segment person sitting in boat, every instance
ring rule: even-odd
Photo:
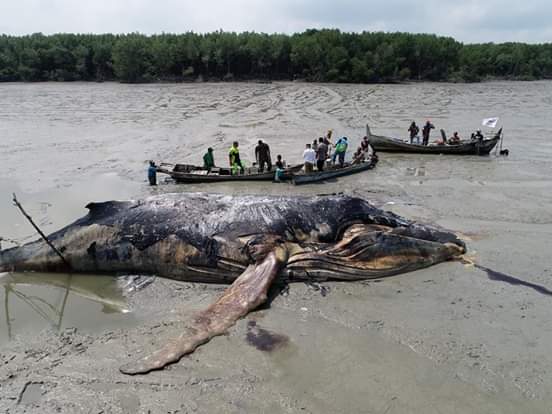
[[[456,145],[460,143],[461,139],[458,134],[458,132],[454,132],[452,137],[449,138],[448,143],[451,145]]]
[[[422,134],[423,138],[422,145],[428,145],[430,136],[430,132],[432,128],[433,130],[435,127],[431,122],[430,120],[427,120],[422,130]]]
[[[155,186],[156,184],[156,179],[157,167],[154,162],[155,161],[149,161],[148,174],[148,179],[151,186]]]
[[[282,155],[278,154],[277,156],[276,167],[283,170],[285,167],[285,163],[282,159]]]
[[[419,138],[418,134],[419,132],[419,128],[415,122],[416,121],[412,121],[412,122],[409,128],[408,127],[408,131],[410,134],[410,144],[413,144],[414,139],[416,139],[416,143],[419,144]]]
[[[215,167],[215,165],[213,153],[213,148],[209,147],[203,157],[203,168],[209,171],[211,170],[211,168]]]
[[[348,141],[347,137],[343,137],[338,140],[336,144],[334,153],[332,157],[332,163],[336,164],[335,163],[336,157],[337,159],[338,157],[340,166],[343,167],[345,158],[346,151],[348,146]]]
[[[313,172],[313,168],[316,161],[316,155],[315,151],[311,148],[311,144],[306,144],[306,148],[303,153],[303,156],[305,173],[311,173]]]
[[[474,134],[472,134],[472,139],[476,140],[481,141],[485,138],[484,137],[481,131],[481,129],[477,129],[476,133]]]
[[[316,159],[317,167],[318,171],[323,171],[328,155],[328,145],[325,143],[324,138],[320,137],[319,140],[316,151]]]
[[[369,157],[373,153],[373,149],[371,145],[370,144],[369,138],[366,136],[364,136],[361,142],[361,147],[364,153],[365,153],[365,157]]]
[[[275,164],[275,174],[274,179],[277,183],[278,182],[282,181],[284,173],[285,165],[285,164],[282,160],[282,155],[278,154],[277,156],[277,160]]]
[[[240,158],[239,149],[239,145],[238,141],[234,141],[232,146],[229,152],[229,159],[230,167],[232,170],[232,174],[244,173],[244,168],[242,162]]]
[[[267,166],[267,171],[272,171],[272,166],[269,146],[261,140],[259,139],[258,144],[255,148],[255,155],[259,168],[259,172],[263,172],[265,163]]]
[[[359,164],[365,161],[366,157],[366,154],[362,147],[358,147],[356,151],[353,155],[353,159],[352,164]]]

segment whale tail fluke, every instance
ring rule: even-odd
[[[151,354],[137,361],[129,363],[119,368],[121,372],[128,375],[145,374],[151,371],[161,369],[167,365],[176,362],[185,355],[191,353],[199,346],[207,342],[212,338],[223,334],[238,320],[243,317],[266,301],[268,290],[272,283],[287,260],[287,251],[282,247],[276,247],[261,261],[254,265],[250,265],[216,301],[206,309],[197,314],[193,319],[187,332],[169,341],[165,346]]]

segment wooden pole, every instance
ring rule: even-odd
[[[41,230],[34,222],[32,218],[24,209],[17,199],[15,193],[13,193],[13,201],[15,206],[18,207],[21,212],[27,219],[39,234],[45,241],[52,250],[59,256],[62,261],[67,267],[68,269],[72,269],[70,265],[56,247],[50,242],[46,236]]]

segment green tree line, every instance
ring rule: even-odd
[[[452,38],[426,34],[392,33],[374,32],[348,33],[333,29],[311,30],[291,35],[247,32],[241,33],[219,31],[205,34],[196,33],[145,35],[134,33],[122,35],[65,34],[45,35],[39,33],[26,36],[0,36],[0,81],[92,81],[115,80],[126,82],[178,81],[193,80],[245,80],[250,79],[285,80],[300,79],[317,82],[344,82],[363,83],[417,80],[471,82],[492,78],[529,80],[552,78],[552,44],[494,43],[464,45]]]

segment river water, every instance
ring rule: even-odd
[[[361,195],[398,213],[417,220],[439,224],[463,235],[467,239],[470,259],[488,268],[552,290],[552,260],[549,247],[552,231],[552,81],[531,82],[497,82],[474,84],[421,83],[398,85],[352,85],[288,83],[236,83],[135,85],[79,83],[0,84],[0,153],[3,167],[0,177],[0,237],[26,242],[35,237],[28,223],[10,203],[13,191],[45,232],[50,232],[87,213],[84,207],[89,201],[132,198],[173,191],[204,191],[234,193],[309,194],[342,192]],[[552,385],[552,358],[548,352],[552,331],[549,315],[552,300],[532,289],[490,280],[480,268],[457,266],[445,276],[430,268],[408,288],[413,292],[404,309],[383,300],[372,310],[387,322],[383,334],[437,363],[459,365],[455,374],[487,391],[508,391],[510,386],[523,398],[546,402],[545,390]],[[367,123],[376,134],[407,138],[407,127],[413,119],[420,125],[428,119],[451,135],[454,130],[464,137],[480,127],[482,118],[500,116],[499,126],[504,128],[504,147],[511,151],[508,157],[455,156],[382,154],[375,170],[318,185],[295,187],[290,184],[255,183],[242,185],[178,186],[163,179],[157,188],[146,185],[147,161],[199,163],[207,146],[214,147],[216,163],[223,165],[231,142],[239,139],[243,159],[251,162],[256,141],[261,138],[270,145],[272,154],[283,154],[288,163],[300,162],[304,145],[331,128],[336,136],[348,136],[354,146],[364,134]],[[0,314],[0,337],[47,327],[76,327],[91,331],[138,323],[126,305],[120,285],[103,279],[96,284],[74,279],[67,285],[54,278],[46,287],[17,275],[0,276],[6,299]],[[59,309],[67,299],[74,304],[65,322],[60,321]],[[478,368],[466,365],[466,356],[478,345]],[[34,303],[52,312],[48,319],[36,311]],[[426,280],[445,280],[434,289]],[[462,311],[458,309],[458,297],[463,297]]]

